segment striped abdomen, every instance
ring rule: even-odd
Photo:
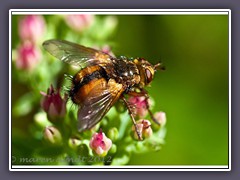
[[[94,87],[97,86],[101,87],[101,84],[106,84],[107,78],[107,76],[105,70],[99,66],[89,66],[79,71],[74,77],[72,83],[72,87],[69,94],[73,102],[74,103],[79,105],[84,102],[84,101]]]

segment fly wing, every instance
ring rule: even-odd
[[[72,65],[80,66],[81,68],[85,68],[85,67],[90,65],[105,64],[111,63],[111,56],[107,54],[97,50],[67,41],[63,40],[48,40],[43,43],[43,47],[52,55],[62,61]]]
[[[79,131],[83,131],[91,128],[98,123],[118,99],[124,90],[122,89],[122,85],[117,83],[113,80],[110,79],[108,83],[106,83],[103,85],[98,85],[93,88],[79,109],[78,113],[79,127]]]

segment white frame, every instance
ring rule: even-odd
[[[231,171],[231,10],[229,9],[10,9],[9,12],[9,88],[10,92],[9,99],[9,170],[12,171]],[[11,21],[12,15],[40,14],[42,15],[65,14],[79,14],[109,14],[113,15],[128,14],[136,14],[140,15],[145,14],[154,15],[197,15],[229,15],[229,118],[229,132],[228,137],[229,147],[229,151],[228,155],[229,163],[227,166],[193,166],[164,166],[160,165],[152,166],[88,166],[63,166],[59,165],[55,166],[42,166],[28,165],[30,166],[22,165],[11,165],[12,158],[11,155],[11,97],[11,60],[12,49],[11,40]]]

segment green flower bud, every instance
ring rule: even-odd
[[[46,127],[43,133],[43,137],[45,140],[47,142],[51,144],[53,144],[58,145],[62,143],[62,136],[58,129],[52,126],[47,126],[49,127]]]
[[[119,133],[117,128],[115,127],[111,128],[108,132],[108,136],[113,142],[117,140],[119,136]]]
[[[48,121],[46,113],[42,112],[40,112],[34,115],[34,121],[36,124],[37,125],[42,128],[47,127],[45,126],[49,126],[52,124]]]
[[[80,144],[77,148],[77,153],[83,157],[88,157],[89,155],[89,150],[86,144]]]
[[[71,147],[71,148],[76,150],[79,145],[81,144],[81,140],[74,138],[70,138],[68,141],[69,147]]]
[[[117,151],[117,146],[114,144],[112,144],[112,146],[110,150],[109,149],[109,153],[115,154]]]

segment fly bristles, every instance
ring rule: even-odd
[[[69,109],[72,110],[76,111],[79,107],[79,106],[75,104],[71,101],[67,101],[67,102],[69,105],[70,106]]]
[[[71,89],[71,87],[66,86],[62,86],[62,90],[66,93],[67,92],[68,93]]]
[[[72,81],[73,77],[73,76],[66,74],[64,74],[65,79],[70,80]]]

